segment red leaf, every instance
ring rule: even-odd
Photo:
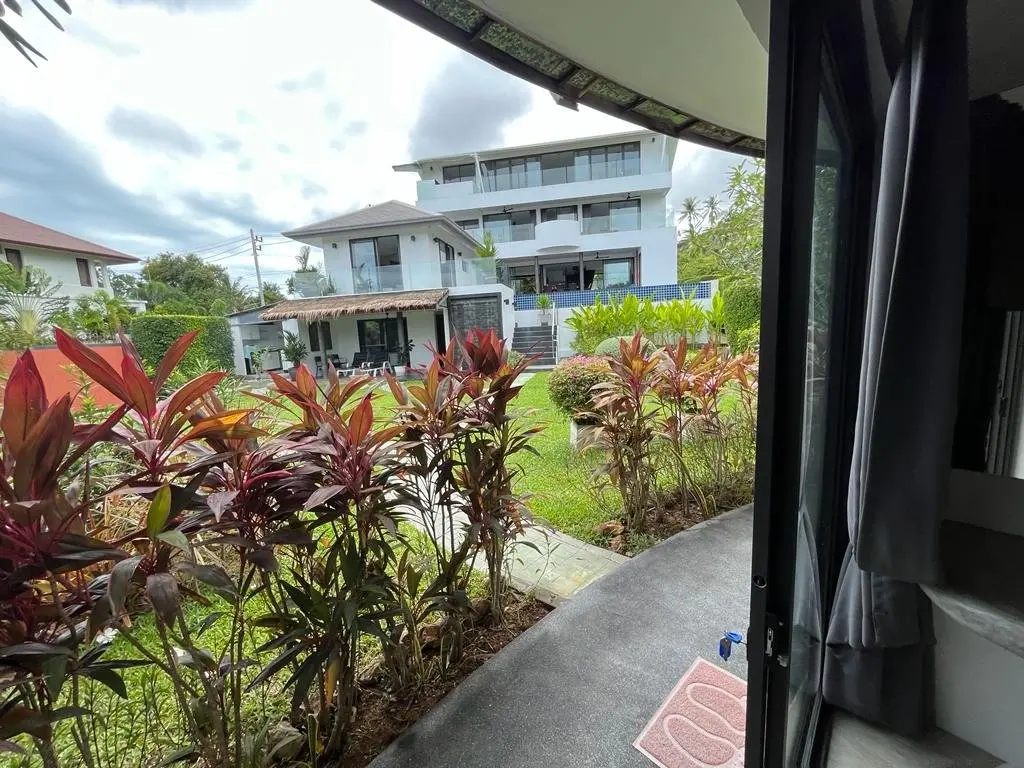
[[[161,438],[166,438],[171,427],[187,407],[215,387],[228,373],[221,371],[213,371],[202,374],[184,385],[170,396],[165,402],[163,407],[162,422],[159,432]]]
[[[353,410],[349,419],[349,423],[350,439],[353,445],[361,443],[369,433],[373,423],[373,409],[371,400],[368,394]]]
[[[131,397],[131,404],[144,422],[148,424],[156,409],[156,396],[153,386],[146,376],[144,371],[131,356],[126,353],[121,362],[122,375],[127,389]]]
[[[61,352],[92,379],[124,402],[131,403],[131,397],[126,388],[123,381],[111,365],[98,354],[59,328],[54,330],[56,343]]]
[[[182,360],[188,349],[200,331],[194,330],[179,337],[170,347],[157,367],[153,380],[154,389],[159,390],[170,375]]]
[[[340,485],[330,485],[318,489],[310,495],[303,507],[304,509],[311,510],[325,503],[335,496],[345,491],[345,487]]]
[[[6,386],[3,411],[0,424],[10,452],[16,457],[20,451],[25,437],[46,409],[47,404],[44,386],[33,357],[30,351],[25,351],[17,360]]]

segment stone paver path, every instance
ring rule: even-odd
[[[557,606],[600,577],[614,570],[630,559],[620,554],[581,541],[555,530],[538,526],[529,528],[514,549],[511,565],[511,583],[517,590],[532,594],[541,601],[553,606]],[[537,550],[522,543],[526,542],[536,545]]]

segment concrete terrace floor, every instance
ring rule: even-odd
[[[373,768],[511,767],[652,766],[650,762],[630,745],[698,655],[718,663],[717,644],[724,630],[747,632],[753,510],[746,506],[680,533],[626,563],[586,587],[486,663],[399,738],[372,763]],[[744,648],[738,648],[725,668],[743,679],[746,675]]]

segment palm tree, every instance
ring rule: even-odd
[[[0,345],[9,349],[17,349],[37,345],[48,341],[52,330],[52,319],[66,308],[67,299],[52,295],[56,288],[52,288],[44,295],[20,294],[4,288],[0,290],[0,316],[4,321]]]
[[[0,0],[0,34],[34,66],[38,66],[30,54],[45,60],[45,56],[30,43],[5,20],[6,11],[10,9],[15,15],[22,16],[20,4],[17,0]],[[58,20],[48,9],[45,4],[51,2],[66,13],[71,15],[71,8],[66,0],[30,0],[33,4],[50,22],[63,31],[63,27]]]
[[[704,202],[704,209],[706,217],[710,226],[713,226],[718,220],[721,213],[721,204],[717,196],[711,195]]]

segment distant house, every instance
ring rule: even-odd
[[[30,266],[41,269],[50,277],[54,285],[61,284],[58,294],[72,298],[110,288],[104,284],[104,267],[136,263],[137,258],[5,213],[0,212],[0,257],[18,271]]]
[[[431,358],[431,348],[444,349],[449,339],[464,338],[471,329],[492,330],[510,340],[515,324],[512,289],[496,281],[494,259],[478,258],[479,241],[447,216],[393,200],[282,233],[296,241],[323,249],[325,271],[320,284],[296,286],[301,297],[231,316],[235,344],[236,372],[249,373],[252,353],[269,349],[269,369],[278,366],[277,353],[286,330],[297,334],[310,351],[305,362],[321,374],[329,361],[341,368],[364,356],[384,356],[394,365],[424,366]]]

